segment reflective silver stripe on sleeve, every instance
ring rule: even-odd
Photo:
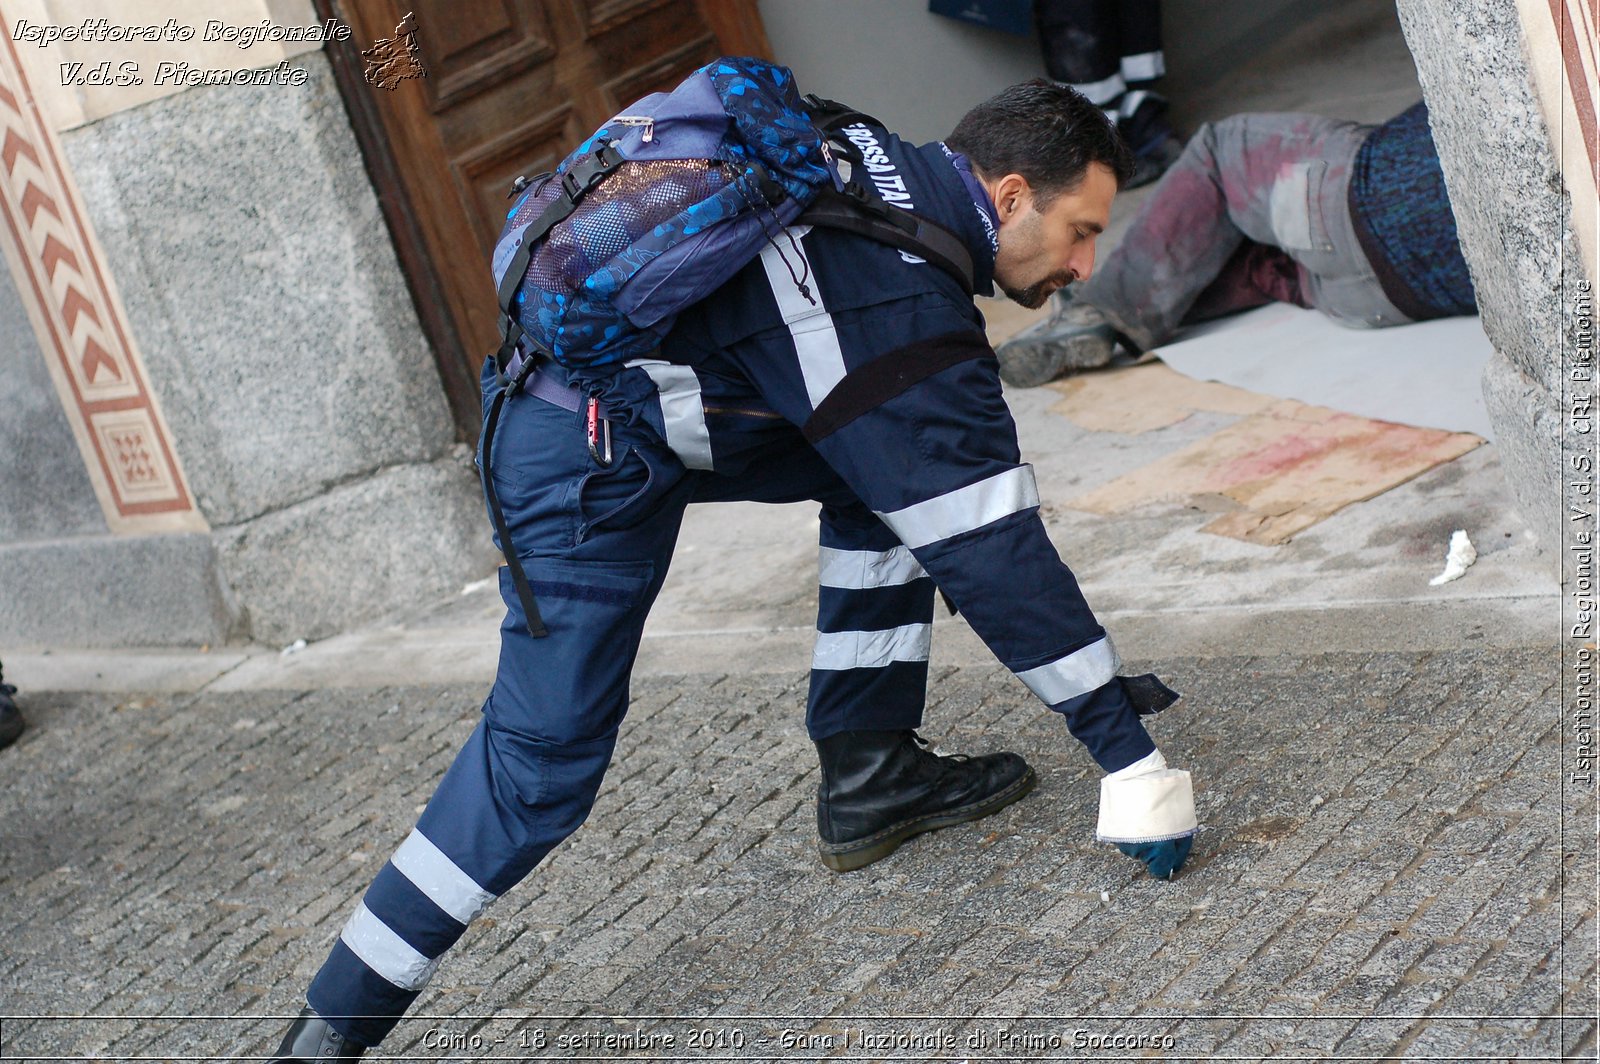
[[[642,369],[656,383],[663,418],[667,444],[686,466],[692,469],[711,470],[713,466],[711,443],[705,417],[699,380],[692,368],[657,360],[637,360],[626,365]]]
[[[899,546],[887,552],[853,551],[821,547],[819,553],[819,585],[826,587],[848,589],[864,589],[903,585],[926,576],[926,572],[907,547]]]
[[[481,887],[418,830],[414,829],[390,859],[391,863],[415,886],[441,909],[463,925],[470,924],[496,896]]]
[[[361,903],[341,933],[340,939],[370,969],[389,982],[402,989],[414,991],[422,989],[431,978],[440,961],[426,957],[412,947]]]
[[[814,651],[812,669],[833,671],[860,668],[880,668],[895,662],[927,662],[931,645],[931,624],[921,623],[878,631],[856,631],[833,633],[818,633]]]
[[[803,238],[810,230],[810,226],[796,226],[788,229],[788,236],[769,244],[761,253],[760,257],[783,320],[790,330],[810,404],[814,410],[846,374],[845,364],[833,320],[822,303],[816,276],[812,274],[803,249]],[[799,289],[796,278],[803,278],[811,295],[809,300]]]
[[[1040,505],[1038,492],[1031,465],[1021,465],[992,477],[900,510],[887,513],[875,511],[907,547],[914,548],[925,546],[983,526],[1017,512]]]
[[[1053,706],[1072,698],[1094,691],[1114,678],[1120,665],[1120,660],[1108,636],[1101,639],[1050,663],[1016,674],[1045,705]]]

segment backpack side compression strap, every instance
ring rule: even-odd
[[[497,299],[500,311],[501,346],[494,357],[502,378],[524,332],[512,307],[516,292],[521,287],[531,259],[540,243],[553,227],[570,216],[588,191],[601,179],[619,167],[624,161],[623,157],[607,144],[603,145],[579,161],[565,174],[550,175],[548,179],[560,181],[563,194],[552,201],[539,216],[524,226],[518,237],[518,247],[497,285]]]
[[[520,343],[531,342],[511,306],[522,283],[535,248],[554,226],[569,217],[587,192],[602,178],[620,166],[624,160],[613,148],[604,144],[557,178],[562,182],[563,195],[553,200],[520,234],[518,248],[497,286],[502,342],[494,356],[500,387],[492,400],[483,430],[481,479],[492,519],[531,637],[542,638],[548,634],[525,571],[512,543],[509,527],[493,481],[491,458],[493,441],[504,404],[518,392],[538,360],[525,351],[521,369],[513,378],[506,375]]]

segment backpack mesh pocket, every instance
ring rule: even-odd
[[[656,227],[677,217],[688,207],[712,197],[730,182],[724,165],[714,160],[684,159],[624,163],[587,192],[571,215],[552,229],[530,260],[526,283],[545,292],[567,297],[577,292],[587,278]],[[512,215],[511,226],[519,226],[538,216],[548,204],[562,194],[559,179],[551,179],[537,196],[529,196]]]

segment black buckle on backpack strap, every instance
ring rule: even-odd
[[[829,135],[824,141],[825,145],[835,158],[848,161],[852,167],[864,165],[864,154],[860,147],[846,137]]]
[[[581,159],[561,177],[563,192],[574,204],[602,178],[619,167],[626,160],[609,144],[602,144],[595,151]]]
[[[496,383],[502,388],[508,387],[511,382],[507,375],[512,359],[514,358],[525,335],[525,330],[512,314],[503,311],[500,318],[501,343],[491,357],[495,365]],[[532,360],[524,360],[526,364]]]
[[[908,232],[915,232],[916,225],[907,211],[890,206],[875,189],[864,182],[853,179],[845,183],[839,194],[847,198],[859,209],[863,209],[881,218],[889,219],[898,227]]]

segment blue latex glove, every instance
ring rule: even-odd
[[[1144,863],[1150,877],[1167,880],[1183,866],[1192,848],[1193,835],[1173,840],[1137,843],[1117,843],[1117,848],[1126,855]]]

